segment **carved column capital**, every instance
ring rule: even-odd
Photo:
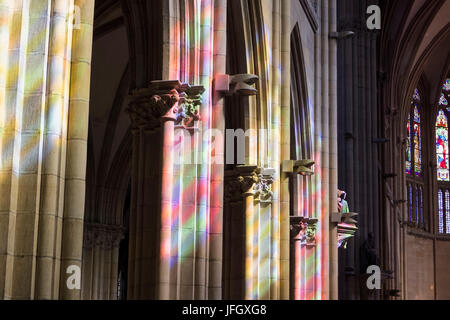
[[[274,181],[275,169],[262,169],[255,166],[238,166],[233,170],[225,173],[225,199],[233,201],[239,201],[243,199],[247,196],[254,196],[255,201],[266,203],[271,203],[273,194],[271,187]]]
[[[316,242],[317,226],[318,220],[316,219],[307,218],[298,216],[290,217],[290,231],[291,241],[300,241],[301,245],[312,246],[316,246]]]
[[[200,119],[200,106],[202,102],[201,96],[204,91],[204,86],[194,86],[192,87],[188,84],[183,84],[177,80],[169,81],[153,81],[148,88],[134,90],[132,94],[129,98],[129,106],[127,110],[131,117],[132,123],[135,128],[155,128],[165,121],[173,121],[178,124],[182,122],[188,126],[195,121]]]
[[[254,191],[255,185],[258,181],[258,177],[259,171],[258,167],[254,166],[240,166],[231,171],[225,172],[225,198],[232,201],[238,201],[242,200],[245,196],[254,196]]]
[[[200,111],[200,107],[202,103],[202,95],[205,90],[203,86],[194,86],[188,88],[184,94],[184,98],[180,103],[182,107],[182,112],[180,118],[182,124],[186,127],[193,127],[195,121],[199,121],[201,118]]]
[[[260,169],[258,175],[258,180],[254,188],[255,200],[264,203],[268,203],[272,202],[273,193],[271,186],[275,180],[274,175],[276,170],[272,169]]]

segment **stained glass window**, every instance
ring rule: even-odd
[[[439,102],[439,106],[442,107],[446,108],[449,113],[450,111],[449,102],[448,102],[450,98],[450,79],[446,79],[442,87],[442,91]]]
[[[406,173],[409,175],[414,175],[421,178],[422,172],[422,148],[421,125],[421,117],[419,108],[420,96],[419,91],[416,89],[414,94],[411,108],[411,112],[408,116],[407,128],[407,136],[406,159]]]
[[[410,184],[408,184],[408,211],[409,221],[412,222],[413,220],[412,213],[413,215],[413,200],[412,189],[412,185]]]
[[[445,210],[445,229],[444,229],[446,234],[450,234],[450,194],[449,190],[446,190],[445,195],[445,205],[446,203]]]
[[[420,196],[419,203],[420,201],[419,206],[419,224],[422,226],[424,226],[423,206],[423,188],[421,187],[420,186],[419,191]]]
[[[439,183],[438,198],[438,223],[439,233],[444,234],[450,234],[450,190],[447,184],[442,184],[446,182],[450,182],[449,148],[449,128],[448,117],[450,110],[448,103],[450,96],[450,79],[446,79],[442,86],[442,90],[439,102],[439,109],[436,124],[436,145],[437,167],[437,178]]]
[[[450,90],[450,79],[447,79],[444,83],[443,87],[443,91],[449,92]]]
[[[413,99],[417,101],[420,101],[421,99],[418,89],[415,89],[414,96],[413,94]]]
[[[437,169],[438,181],[443,181],[447,182],[450,181],[448,156],[449,158],[448,141],[448,120],[443,110],[440,110],[438,114],[436,125],[436,142],[437,164]]]
[[[407,133],[407,141],[406,160],[406,173],[409,175],[413,174],[412,173],[412,166],[411,147],[411,130],[410,119],[410,115],[408,114]]]
[[[438,200],[439,226],[439,233],[444,233],[444,209],[443,194],[442,190],[439,190],[438,193]]]
[[[438,203],[439,233],[444,234],[450,234],[450,191],[449,189],[445,190],[439,189],[438,194]]]
[[[442,93],[439,103],[440,106],[448,106],[448,101],[445,96],[444,93]]]
[[[420,206],[419,199],[419,190],[416,184],[415,189],[415,215],[414,220],[413,222],[417,223],[415,224],[419,223],[419,213],[420,209],[419,206]]]
[[[415,106],[414,109],[414,162],[415,174],[416,176],[420,176],[422,172],[422,147],[420,123],[420,114],[417,106]]]

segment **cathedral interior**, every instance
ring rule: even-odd
[[[450,172],[449,129],[450,105],[450,0],[0,0],[0,300],[450,300]]]

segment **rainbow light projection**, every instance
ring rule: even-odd
[[[169,280],[177,285],[176,298],[208,298],[207,286],[211,282],[207,278],[209,269],[208,258],[213,254],[209,252],[212,237],[219,227],[219,235],[221,225],[217,226],[216,220],[222,217],[215,217],[211,199],[212,192],[217,193],[221,190],[211,190],[213,181],[211,159],[214,152],[210,131],[212,118],[212,91],[214,43],[214,10],[213,1],[188,0],[178,2],[176,6],[171,6],[170,43],[167,79],[179,79],[182,83],[199,84],[205,88],[199,113],[202,120],[195,123],[188,131],[183,127],[164,127],[164,141],[167,141],[167,149],[164,149],[163,156],[165,167],[163,171],[163,201],[167,200],[165,209],[162,213],[165,229],[171,232],[161,236],[161,263],[168,266],[173,279]],[[181,293],[189,287],[192,294]],[[174,153],[182,159],[173,159]]]
[[[55,256],[55,261],[61,258],[63,267],[70,263],[80,263],[81,257],[74,257],[69,253],[81,251],[83,210],[79,204],[84,202],[81,196],[65,197],[65,190],[80,190],[84,186],[85,172],[76,165],[85,162],[89,97],[90,59],[93,26],[86,22],[81,23],[81,30],[72,30],[74,5],[81,7],[83,17],[92,17],[94,1],[82,0],[24,1],[0,0],[0,43],[5,44],[0,49],[0,215],[7,215],[10,222],[0,224],[0,234],[8,234],[8,239],[16,238],[9,231],[9,224],[15,224],[15,233],[28,231],[37,236],[39,241],[36,268],[43,279],[61,280],[45,263],[46,252],[52,256],[59,245],[68,250]],[[193,85],[200,84],[205,88],[200,112],[201,120],[190,131],[190,135],[170,121],[164,122],[161,212],[160,259],[160,277],[176,287],[169,297],[198,299],[220,298],[221,290],[224,166],[211,160],[224,155],[223,141],[216,141],[213,129],[224,130],[223,102],[216,100],[213,94],[212,85],[215,74],[225,73],[227,0],[171,0],[169,6],[169,32],[164,77]],[[280,162],[290,156],[287,136],[289,127],[289,40],[290,36],[289,1],[243,1],[243,12],[248,70],[260,77],[259,97],[251,98],[246,129],[265,130],[247,149],[246,159],[261,168],[275,168],[271,204],[254,201],[253,195],[246,197],[245,216],[245,299],[289,299],[289,233],[289,197],[286,177],[280,174]],[[296,247],[295,299],[319,299],[327,297],[328,256],[327,233],[323,231],[320,222],[326,214],[322,168],[321,110],[316,108],[312,116],[315,124],[312,129],[315,141],[313,158],[316,162],[316,176],[299,184],[304,192],[298,195],[303,215],[319,219],[316,248]],[[13,250],[8,260],[28,253],[18,250],[23,247],[32,251],[35,245],[34,239],[26,243],[7,243]],[[52,288],[37,277],[36,297],[54,298]],[[23,296],[20,287],[29,292],[30,283],[16,282],[11,287],[14,292],[6,292],[6,296]],[[31,214],[38,229],[29,230],[29,221],[14,213],[20,209]],[[6,274],[6,281],[19,278],[16,270],[7,269],[4,262],[0,271]],[[35,211],[37,202],[53,221],[47,225]],[[66,227],[62,225],[63,209],[69,220]],[[31,189],[21,188],[26,185],[25,174],[30,180]],[[80,234],[68,240],[60,234]],[[47,235],[58,234],[58,238],[48,242]],[[62,297],[72,297],[73,293],[61,292]],[[1,243],[0,254],[6,251],[6,244]],[[3,199],[11,199],[14,190],[14,204]],[[166,292],[159,292],[160,297],[167,298]],[[30,205],[22,209],[13,206]]]
[[[92,21],[86,18],[93,16],[93,1],[79,0],[22,0],[0,0],[0,9],[0,213],[0,233],[7,236],[8,241],[0,245],[0,254],[6,259],[0,259],[0,272],[5,282],[0,284],[0,296],[8,298],[35,298],[39,299],[76,298],[80,292],[70,292],[63,287],[56,292],[51,283],[59,283],[60,270],[70,265],[81,265],[81,260],[82,232],[83,209],[84,195],[79,193],[66,197],[66,191],[83,189],[86,170],[74,163],[83,163],[86,147],[89,98],[90,56],[92,37]],[[75,31],[73,11],[77,7],[85,20],[79,22]],[[20,263],[24,268],[19,269],[14,266]]]
[[[223,154],[223,142],[216,142],[210,129],[223,129],[225,124],[220,122],[224,114],[217,111],[221,106],[213,101],[211,86],[214,73],[225,73],[225,52],[217,52],[225,47],[218,42],[226,40],[215,36],[226,19],[226,1],[182,1],[180,7],[173,7],[170,35],[170,59],[167,79],[178,79],[182,82],[193,84],[200,83],[206,89],[200,110],[201,120],[197,129],[193,128],[190,136],[185,136],[182,129],[166,127],[164,140],[168,147],[164,148],[163,191],[163,205],[162,218],[164,229],[171,232],[161,236],[161,266],[169,266],[181,291],[183,284],[184,271],[194,269],[194,284],[203,286],[210,279],[202,279],[210,273],[221,271],[216,268],[221,259],[220,247],[213,248],[212,241],[221,236],[222,230],[223,165],[212,163],[212,159]],[[246,216],[246,290],[245,298],[252,299],[263,297],[280,298],[281,265],[280,267],[281,247],[280,181],[277,177],[274,186],[274,201],[270,207],[254,204],[253,197],[247,197]],[[262,143],[258,145],[261,165],[279,167],[280,160],[281,86],[281,67],[280,48],[269,40],[271,32],[261,24],[261,43],[256,43],[258,52],[256,56],[264,61],[262,72],[264,106],[258,106],[264,113],[263,118],[255,119],[261,124],[258,128],[269,129],[268,137],[261,137]],[[185,158],[181,165],[172,166],[173,148],[168,148],[170,144],[174,145],[180,155]],[[223,16],[216,26],[214,7],[223,6]],[[273,1],[280,19],[281,1]],[[279,25],[276,29],[277,41],[281,41]],[[192,158],[199,158],[200,164],[191,164]],[[251,157],[255,157],[257,149],[250,149]],[[259,7],[258,13],[262,15],[262,3],[258,1]],[[270,43],[277,53],[275,62]],[[190,148],[185,149],[186,139],[190,140]],[[288,266],[288,257],[285,257],[284,267]],[[190,282],[190,277],[186,276],[186,285]],[[202,269],[207,269],[206,274],[200,274]],[[272,72],[277,76],[272,81]],[[195,295],[203,295],[194,290]],[[176,19],[177,15],[181,15],[181,19]],[[289,287],[284,283],[285,291]],[[253,31],[256,26],[249,26]]]

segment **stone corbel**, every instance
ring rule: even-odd
[[[313,160],[307,159],[303,159],[305,160],[284,160],[282,163],[282,172],[284,173],[293,175],[294,174],[298,174],[302,176],[310,176],[314,175],[314,170],[311,168],[314,166],[315,162]]]
[[[311,247],[316,245],[316,241],[317,227],[318,219],[307,218],[298,216],[291,216],[290,219],[290,233],[291,241],[296,242],[300,242],[302,246],[307,246]]]
[[[232,75],[224,74],[220,74],[215,76],[214,83],[214,90],[224,95],[229,96],[236,94],[243,96],[253,96],[258,94],[258,90],[254,87],[259,78],[257,75],[249,74],[242,74]]]

